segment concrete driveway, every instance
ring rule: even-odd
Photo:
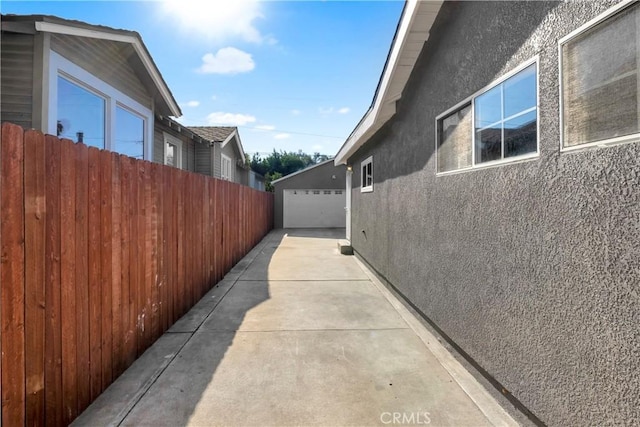
[[[344,230],[276,230],[270,234],[188,313],[167,332],[77,419],[74,425],[174,426],[253,425],[412,425],[465,426],[518,425],[475,380],[405,308],[353,257],[338,254],[337,243]]]

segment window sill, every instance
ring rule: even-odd
[[[502,166],[521,163],[528,162],[539,158],[539,153],[535,152],[530,154],[506,159],[483,163],[473,166],[462,169],[455,170],[443,172],[437,172],[435,176],[444,176],[451,175],[485,169],[501,167]]]
[[[365,187],[361,188],[361,193],[368,193],[373,192],[373,187],[371,186],[367,187]]]
[[[573,152],[597,148],[603,148],[611,146],[620,145],[637,142],[640,142],[640,132],[635,134],[627,135],[608,139],[574,145],[574,146],[565,147],[561,147],[560,151],[564,153],[565,152]]]

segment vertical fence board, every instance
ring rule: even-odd
[[[43,425],[45,418],[44,390],[45,354],[45,209],[45,150],[44,137],[41,133],[33,131],[25,132],[24,145],[25,151],[31,155],[25,155],[24,172],[25,233],[25,310],[26,365],[26,420],[28,425]]]
[[[235,184],[152,163],[133,159],[31,131],[26,133],[15,125],[3,125],[0,152],[0,247],[2,258],[0,265],[0,350],[0,395],[2,399],[2,423],[9,425],[67,425],[172,324],[216,284],[270,229],[274,196]]]
[[[76,303],[76,274],[75,270],[76,254],[76,206],[76,167],[75,163],[76,155],[73,143],[68,140],[63,140],[61,144],[61,180],[60,184],[61,202],[61,300],[64,304],[61,315],[62,327],[62,366],[63,404],[63,424],[69,424],[78,414],[78,393],[76,367],[77,355],[76,351],[77,343],[76,320],[77,316]]]
[[[88,150],[88,209],[87,213],[88,235],[88,257],[88,268],[89,322],[89,347],[90,401],[94,400],[101,392],[102,372],[101,343],[102,339],[101,333],[102,321],[101,268],[101,211],[100,207],[101,197],[101,188],[99,154],[99,150],[91,146]]]
[[[111,152],[111,163],[112,167],[111,174],[111,203],[110,207],[112,222],[111,246],[112,250],[111,259],[112,276],[111,277],[111,304],[112,326],[111,330],[112,348],[111,357],[112,380],[119,376],[122,371],[123,349],[123,317],[122,300],[123,296],[122,287],[122,213],[124,209],[122,203],[122,195],[121,178],[122,174],[121,167],[120,156]]]
[[[158,164],[147,163],[148,169],[150,173],[146,180],[149,193],[150,207],[151,211],[148,223],[149,229],[149,236],[147,240],[148,255],[149,255],[147,268],[148,284],[150,291],[150,302],[149,306],[150,310],[150,318],[148,339],[146,343],[147,347],[151,345],[160,335],[159,307],[158,276],[158,250],[159,246],[158,233],[159,216],[161,207],[159,203],[158,188]]]
[[[62,397],[63,393],[61,364],[62,354],[61,291],[61,207],[60,203],[61,193],[61,145],[58,139],[51,136],[46,136],[46,191],[45,260],[45,414],[47,421],[53,425],[62,425]]]
[[[131,234],[134,221],[133,221],[135,209],[133,202],[134,195],[132,194],[135,180],[133,177],[133,165],[131,159],[125,156],[119,156],[121,172],[121,202],[122,206],[121,217],[121,308],[122,315],[121,332],[122,352],[118,372],[122,372],[127,366],[133,362],[135,351],[134,330],[131,325],[135,323],[132,305],[131,289],[135,275],[132,274],[131,267],[131,252],[134,252]]]
[[[91,372],[90,359],[90,323],[88,261],[88,231],[89,227],[88,220],[89,173],[88,148],[85,144],[75,144],[76,158],[76,258],[75,264],[76,274],[77,348],[77,374],[79,379],[78,384],[78,413],[82,412],[91,401],[91,383],[83,379]]]
[[[2,263],[0,286],[0,298],[2,305],[0,324],[2,331],[2,353],[1,357],[2,371],[2,424],[10,426],[25,424],[25,348],[24,313],[25,296],[24,289],[24,177],[23,173],[24,161],[24,151],[22,135],[22,129],[14,125],[4,124],[2,128],[1,154],[0,154],[2,181],[4,185],[0,194],[1,213],[0,218],[0,252]]]
[[[114,272],[112,263],[113,255],[113,244],[112,240],[113,230],[113,222],[111,203],[113,198],[112,189],[112,154],[107,151],[101,151],[99,155],[100,173],[100,234],[101,238],[100,245],[101,256],[100,261],[100,270],[101,274],[99,285],[101,301],[101,326],[101,350],[100,354],[101,360],[101,391],[110,385],[112,381],[112,313],[113,289],[112,285]]]

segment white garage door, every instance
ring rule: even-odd
[[[345,215],[346,195],[344,190],[284,190],[283,199],[283,228],[344,228],[346,223]]]

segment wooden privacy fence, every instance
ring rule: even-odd
[[[2,127],[0,154],[0,320],[2,424],[8,426],[27,425],[67,425],[162,334],[228,272],[272,227],[273,195],[236,184],[88,147],[4,123]]]

